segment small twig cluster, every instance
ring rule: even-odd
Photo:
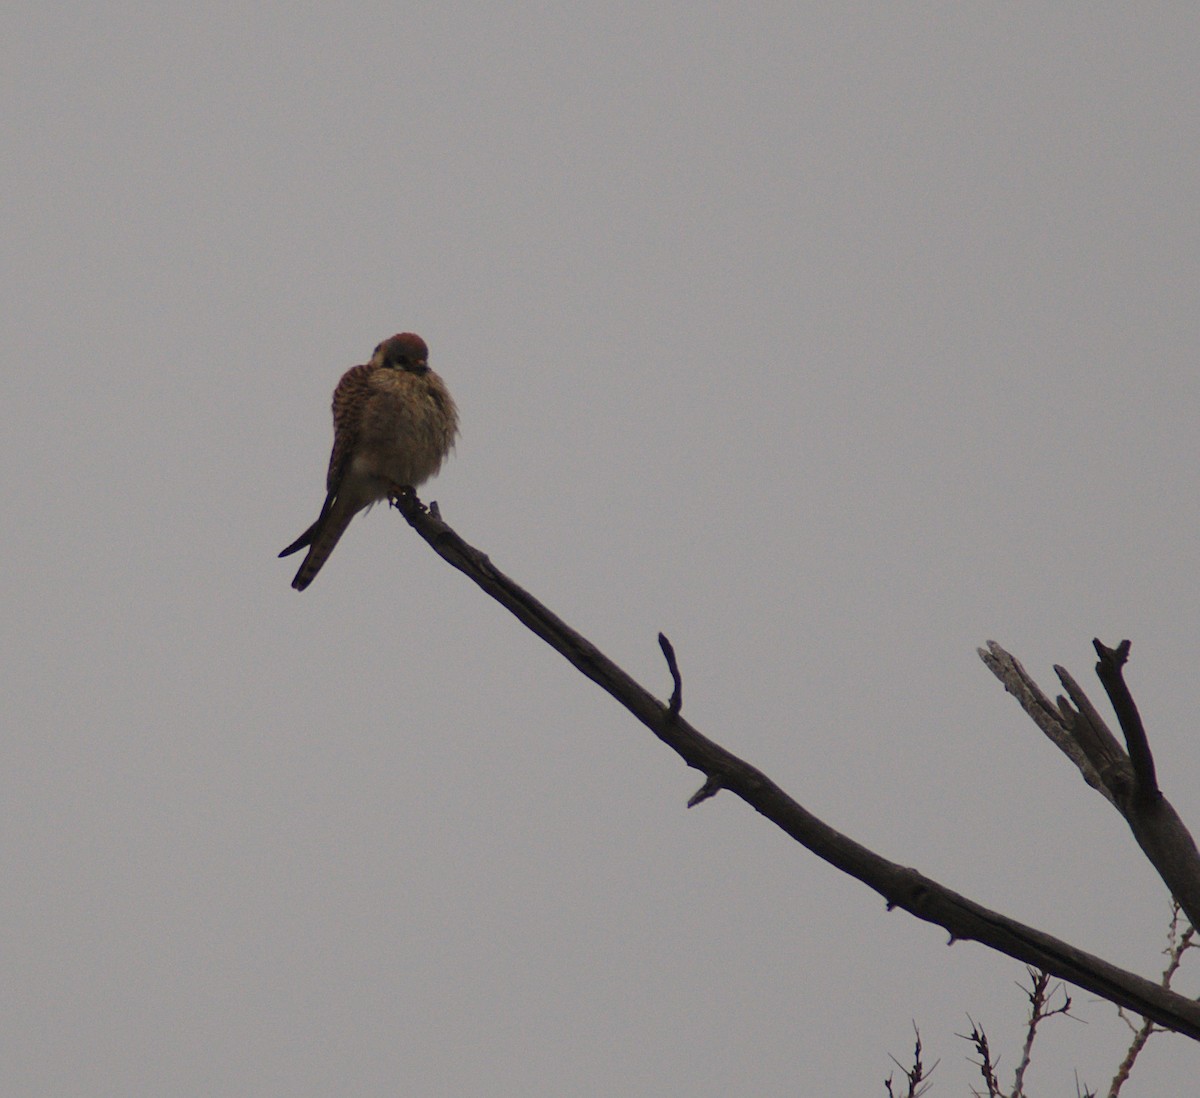
[[[894,1075],[889,1075],[884,1083],[888,1098],[920,1098],[927,1093],[931,1086],[929,1078],[938,1065],[939,1060],[926,1070],[922,1058],[923,1049],[919,1030],[914,1022],[914,1031],[915,1037],[911,1068],[906,1067],[894,1057],[889,1057],[904,1075],[906,1086],[903,1092],[897,1092],[893,1086]]]
[[[999,1057],[994,1055],[985,1029],[968,1015],[971,1028],[969,1033],[955,1035],[971,1044],[977,1058],[970,1061],[977,1067],[984,1083],[985,1090],[971,1090],[977,1098],[1026,1098],[1025,1077],[1032,1060],[1032,1051],[1041,1023],[1055,1016],[1073,1017],[1070,1013],[1072,1002],[1062,982],[1052,984],[1052,978],[1048,973],[1028,967],[1029,985],[1025,990],[1030,1003],[1021,1057],[1015,1070],[1012,1089],[1005,1091],[999,1082]],[[913,1098],[928,1091],[927,1079],[932,1070],[925,1071],[922,1060],[922,1046],[918,1030],[912,1059],[913,1067],[908,1069],[892,1056],[893,1062],[900,1068],[908,1082],[907,1098]],[[890,1075],[884,1084],[889,1098],[898,1098]],[[1080,1098],[1093,1098],[1086,1094]]]
[[[970,1034],[955,1034],[959,1037],[970,1042],[974,1048],[979,1058],[972,1061],[979,1070],[986,1087],[985,1091],[981,1092],[972,1088],[972,1093],[978,1098],[985,1094],[989,1098],[1003,1098],[997,1075],[997,1063],[993,1058],[986,1032],[967,1015],[972,1027]]]
[[[1051,974],[1028,966],[1029,986],[1021,985],[1028,998],[1029,1006],[1021,1055],[1014,1073],[1012,1089],[1005,1091],[999,1081],[999,1057],[993,1053],[986,1031],[968,1015],[971,1032],[955,1035],[971,1044],[976,1058],[971,1060],[983,1078],[984,1090],[971,1090],[977,1098],[1028,1098],[1025,1086],[1026,1075],[1033,1061],[1033,1050],[1042,1022],[1057,1016],[1076,1018],[1071,1012],[1072,999],[1062,982],[1054,983]],[[1200,948],[1195,929],[1185,918],[1179,904],[1174,902],[1163,955],[1168,959],[1159,981],[1164,989],[1169,989],[1188,951]],[[1133,1038],[1109,1086],[1105,1098],[1117,1098],[1137,1059],[1152,1035],[1168,1031],[1148,1018],[1136,1023],[1122,1007],[1117,1012],[1133,1032]],[[922,1047],[918,1034],[910,1069],[891,1056],[910,1083],[906,1098],[913,1098],[929,1089],[924,1081],[931,1072],[924,1072],[921,1059]],[[1097,1098],[1097,1091],[1082,1085],[1076,1077],[1076,1098]],[[890,1077],[885,1082],[888,1098],[898,1098]]]
[[[1070,1013],[1072,1002],[1062,982],[1052,985],[1050,974],[1030,967],[1027,971],[1030,982],[1025,991],[1029,1001],[1029,1009],[1021,1055],[1014,1073],[1012,1089],[1007,1091],[1002,1090],[998,1077],[999,1060],[993,1056],[985,1030],[968,1016],[972,1028],[970,1034],[956,1034],[971,1044],[979,1058],[972,1061],[979,1070],[986,1089],[982,1091],[972,1090],[976,1098],[1026,1098],[1025,1077],[1032,1060],[1033,1048],[1041,1023],[1055,1016],[1073,1017]]]

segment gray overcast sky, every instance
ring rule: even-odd
[[[974,655],[988,637],[1007,645],[1049,689],[1056,661],[1092,687],[1090,638],[1134,639],[1130,681],[1149,725],[1165,789],[1194,828],[1200,821],[1198,554],[1200,16],[1193,5],[373,4],[326,6],[9,3],[3,19],[5,217],[3,402],[5,731],[3,777],[4,1093],[48,1095],[875,1095],[919,1023],[941,1095],[967,1093],[966,1013],[987,1027],[1008,1072],[1018,1057],[1021,966],[906,917],[802,850],[728,794],[685,812],[699,777],[445,564],[383,507],[357,520],[309,592],[289,589],[296,562],[274,558],[317,514],[331,437],[328,397],[339,375],[395,330],[420,331],[462,409],[458,453],[425,493],[461,533],[653,689],[670,692],[655,633],[676,643],[690,718],[844,832],[962,892],[1149,976],[1159,971],[1169,901],[1119,820],[1037,733]],[[1078,995],[1078,1016],[1047,1031],[1030,1083],[1044,1095],[1108,1084],[1128,1037],[1111,1007]],[[1200,1070],[1196,1045],[1168,1036],[1150,1045],[1126,1094],[1190,1094]]]

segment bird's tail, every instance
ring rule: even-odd
[[[335,500],[331,494],[326,501],[321,514],[314,524],[278,555],[282,557],[295,553],[306,546],[311,546],[292,583],[294,589],[302,591],[310,584],[327,559],[348,526],[355,513],[355,508],[339,500]]]

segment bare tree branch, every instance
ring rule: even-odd
[[[400,493],[392,500],[412,527],[444,560],[457,568],[622,705],[686,762],[721,788],[731,791],[822,859],[863,882],[884,897],[889,909],[900,907],[916,917],[946,928],[953,940],[974,940],[1151,1018],[1163,1026],[1200,1040],[1200,1005],[1059,940],[993,912],[909,868],[893,863],[836,831],[802,807],[760,771],[701,734],[668,705],[664,705],[583,637],[493,565],[487,556],[465,542],[442,520],[435,504],[427,510],[414,493]]]
[[[1135,797],[1148,802],[1161,796],[1157,781],[1154,762],[1145,730],[1135,703],[1123,677],[1122,668],[1127,661],[1131,645],[1129,640],[1122,640],[1116,649],[1110,649],[1095,638],[1093,643],[1100,658],[1096,666],[1097,675],[1108,694],[1125,737],[1129,756],[1135,778]]]
[[[1100,658],[1096,671],[1113,702],[1130,750],[1127,754],[1075,680],[1061,667],[1054,668],[1071,701],[1060,697],[1054,707],[1015,658],[993,641],[978,652],[981,658],[1049,738],[1077,766],[1087,784],[1098,790],[1122,814],[1141,848],[1193,925],[1200,926],[1200,855],[1191,834],[1158,787],[1146,733],[1121,672],[1131,646],[1125,640],[1115,650],[1093,641]]]

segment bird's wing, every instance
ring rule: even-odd
[[[334,442],[327,477],[327,489],[331,496],[336,493],[346,472],[357,444],[364,407],[370,394],[369,379],[376,368],[369,363],[352,367],[343,375],[333,394],[332,409],[334,424]]]

